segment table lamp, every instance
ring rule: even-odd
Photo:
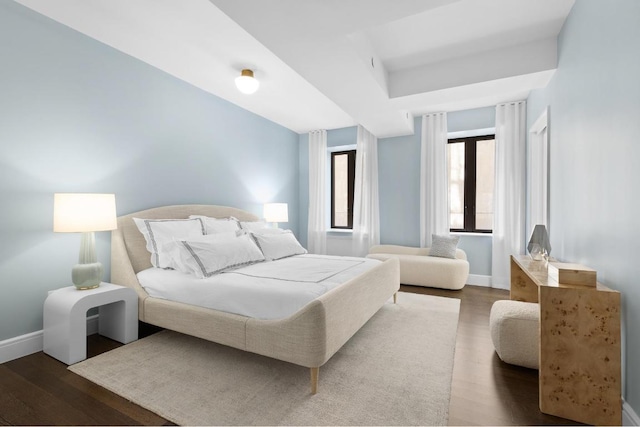
[[[265,221],[275,223],[275,227],[278,228],[278,222],[288,222],[288,207],[287,203],[265,203],[263,212]]]
[[[97,261],[95,246],[95,231],[102,231],[113,230],[117,228],[115,194],[60,193],[55,193],[54,198],[54,232],[82,232],[79,258],[79,262],[72,268],[72,280],[77,289],[81,290],[99,287],[103,274],[103,265]]]

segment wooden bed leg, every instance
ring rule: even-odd
[[[317,393],[318,382],[319,374],[319,367],[312,367],[311,369],[310,367],[311,385],[311,394],[314,395]]]
[[[394,293],[393,297],[393,301],[395,305],[397,302],[397,293],[398,292]]]

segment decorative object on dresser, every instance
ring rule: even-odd
[[[568,285],[578,285],[595,287],[597,283],[597,271],[579,264],[554,262],[550,262],[548,266],[548,274],[550,278],[561,284]]]
[[[622,425],[620,293],[599,283],[594,286],[583,286],[559,283],[548,275],[547,262],[533,261],[529,256],[511,256],[511,300],[538,302],[540,309],[540,335],[539,388],[540,410],[545,413],[589,424],[600,425]]]
[[[527,249],[532,259],[538,261],[548,258],[551,252],[551,248],[547,231],[545,226],[541,224],[537,224],[534,228],[530,239],[528,244]]]
[[[82,232],[79,259],[79,263],[72,268],[72,281],[78,289],[91,289],[99,286],[104,272],[102,265],[97,259],[95,248],[95,231],[105,231],[117,229],[115,194],[59,193],[55,193],[54,198],[54,232]]]

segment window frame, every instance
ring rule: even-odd
[[[465,174],[464,191],[463,228],[450,228],[450,232],[461,233],[475,233],[492,234],[493,229],[476,229],[476,199],[477,187],[476,185],[477,141],[490,140],[495,140],[495,134],[486,134],[484,135],[470,136],[454,138],[449,138],[446,144],[465,143]],[[451,214],[449,205],[449,215]],[[449,183],[449,176],[447,180]]]
[[[356,148],[330,152],[330,224],[330,228],[337,230],[353,230],[353,207],[354,201],[355,179]],[[335,182],[334,178],[335,174],[335,156],[348,154],[347,163],[347,177],[348,181],[347,186],[347,226],[335,226],[335,197],[336,193],[335,188]]]

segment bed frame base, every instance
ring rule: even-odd
[[[220,218],[234,217],[242,221],[258,221],[258,216],[235,208],[211,205],[178,205],[154,208],[118,217],[118,229],[112,232],[111,257],[111,282],[130,287],[137,292],[139,299],[139,319],[144,322],[232,347],[310,368],[311,394],[317,394],[320,368],[393,296],[393,302],[397,304],[397,293],[400,287],[400,267],[397,259],[390,259],[346,283],[331,290],[305,305],[299,311],[284,319],[262,320],[151,297],[137,280],[136,273],[150,267],[150,255],[146,248],[146,242],[132,218],[161,219],[173,219],[186,218],[192,214]]]

